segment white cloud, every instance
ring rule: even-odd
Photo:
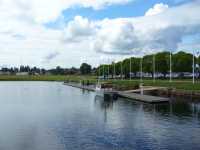
[[[80,40],[84,40],[84,39],[86,40],[90,35],[94,34],[95,31],[93,30],[95,29],[93,24],[90,22],[89,22],[87,18],[84,18],[80,16],[77,16],[73,19],[75,20],[70,21],[67,26],[64,32],[64,41],[71,42],[79,42]]]
[[[182,39],[187,36],[190,36],[195,34],[200,33],[200,17],[198,13],[200,9],[200,2],[194,2],[172,8],[168,8],[167,5],[161,4],[156,4],[151,10],[151,15],[149,14],[142,17],[131,18],[127,18],[107,19],[100,21],[88,21],[86,18],[87,26],[91,28],[86,28],[85,32],[82,31],[81,33],[88,33],[88,31],[96,31],[89,34],[84,34],[84,38],[83,38],[95,51],[103,53],[112,54],[129,54],[150,53],[151,51],[174,50],[174,51],[179,48],[180,43],[182,43]],[[77,36],[73,36],[74,40],[78,39],[79,43],[80,41],[79,37],[83,35],[83,34],[75,35]],[[73,33],[79,33],[75,31],[79,31],[79,28],[75,27]],[[167,11],[161,11],[161,7],[164,10],[163,8],[167,9]],[[75,17],[74,21],[77,19]]]
[[[138,40],[135,34],[133,33],[135,32],[133,24],[127,21],[115,20],[109,21],[111,20],[104,20],[100,25],[99,24],[100,28],[97,32],[97,33],[93,39],[94,39],[93,45],[93,49],[97,51],[98,52],[108,53],[125,54],[129,54],[134,47],[135,49],[138,45]]]
[[[168,5],[161,3],[154,5],[154,7],[149,9],[145,14],[145,16],[151,16],[159,14],[167,10],[168,9]]]
[[[54,21],[62,15],[62,11],[69,8],[74,7],[90,7],[94,9],[100,9],[106,6],[114,4],[124,4],[132,0],[28,0],[0,0],[0,53],[1,51],[0,62],[2,64],[8,64],[12,65],[29,64],[41,66],[41,65],[50,66],[60,65],[64,66],[77,65],[78,60],[82,55],[79,50],[80,50],[84,47],[87,47],[86,44],[80,42],[78,46],[72,44],[74,43],[68,44],[62,43],[63,37],[63,31],[61,30],[50,29],[42,25],[47,22]],[[81,37],[89,34],[91,28],[88,23],[87,19],[80,17],[76,17],[74,22],[70,22],[68,27],[69,28],[65,30],[67,35],[65,38],[68,39],[76,37]],[[50,62],[45,61],[46,57],[58,51],[59,51],[60,55],[55,58]],[[88,29],[88,33],[84,31]],[[92,52],[88,53],[93,55]],[[77,60],[74,59],[78,56]],[[76,30],[72,29],[76,27]],[[46,62],[46,64],[42,63]]]
[[[106,54],[122,54],[126,55],[131,53],[137,55],[141,53],[148,53],[152,50],[156,51],[174,49],[180,49],[180,47],[189,47],[181,40],[185,37],[200,33],[200,15],[198,15],[200,8],[200,1],[193,2],[179,6],[169,8],[154,15],[149,15],[140,17],[97,20],[92,20],[79,16],[76,17],[67,23],[65,29],[51,29],[42,25],[44,23],[55,20],[61,15],[63,10],[72,7],[80,6],[83,7],[91,7],[95,9],[99,9],[108,5],[115,4],[121,4],[129,2],[129,0],[67,0],[60,1],[50,0],[0,0],[0,65],[8,64],[11,65],[30,64],[34,66],[49,67],[53,67],[58,65],[71,67],[70,66],[74,65],[78,66],[82,57],[87,58],[89,63],[97,63],[99,58],[100,58],[99,53]],[[51,61],[45,61],[50,57]],[[151,10],[156,10],[154,6]]]
[[[62,12],[67,9],[78,6],[79,7],[91,8],[96,9],[100,9],[106,6],[116,4],[125,4],[134,0],[1,0],[0,3],[0,11],[2,16],[10,17],[10,18],[14,19],[17,17],[18,19],[21,18],[36,22],[37,23],[46,23],[52,21],[54,21],[61,16],[62,16]]]

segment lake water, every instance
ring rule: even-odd
[[[95,93],[84,91],[63,85],[57,82],[0,82],[0,150],[158,150],[156,149],[164,150],[168,149],[173,150],[200,150],[200,104],[194,102],[188,103],[184,101],[175,101],[171,104],[153,105],[145,104],[137,102],[131,102],[126,100],[120,99],[114,102],[104,102],[100,99],[95,97]]]

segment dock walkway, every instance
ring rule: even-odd
[[[119,97],[122,97],[130,99],[139,101],[147,103],[160,103],[169,102],[169,98],[159,97],[159,96],[143,95],[131,92],[125,92],[119,91],[115,91]],[[92,91],[94,92],[95,90],[95,86],[93,85],[86,86],[86,85],[84,86],[79,84],[73,83],[63,83],[66,85],[73,87],[82,89]],[[110,92],[112,95],[114,91],[110,91]],[[108,93],[109,93],[109,91],[105,91]]]
[[[147,103],[160,103],[169,102],[169,98],[159,97],[158,96],[144,95],[133,93],[118,92],[118,95],[121,97],[132,99],[139,101],[141,101]]]
[[[93,85],[88,86],[86,85],[84,86],[79,84],[73,83],[64,83],[64,85],[67,85],[73,87],[82,89],[90,91],[95,91],[95,86]]]

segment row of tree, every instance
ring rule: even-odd
[[[144,56],[143,58],[133,57],[122,60],[124,61],[117,62],[110,64],[104,64],[99,66],[97,70],[97,74],[102,76],[103,75],[121,75],[121,72],[127,79],[130,75],[130,72],[136,76],[137,73],[141,71],[141,67],[143,73],[149,73],[153,78],[154,71],[163,75],[163,77],[166,77],[170,70],[170,53],[168,52],[161,52],[156,54],[148,55]],[[181,51],[177,53],[172,55],[171,54],[172,65],[171,63],[172,72],[177,73],[185,73],[185,72],[189,73],[193,71],[193,56],[192,54]],[[200,57],[194,57],[195,67],[195,72],[199,72],[200,74],[200,67],[199,69],[200,63]]]
[[[9,67],[3,67],[1,70],[2,73],[9,74],[7,73],[12,74],[16,74],[22,72],[20,73],[24,72],[28,73],[30,75],[40,74],[41,75],[47,74],[58,75],[62,75],[79,74],[91,74],[92,70],[92,67],[88,64],[84,63],[79,67],[81,68],[74,68],[76,67],[68,68],[63,68],[59,66],[55,67],[57,68],[48,69],[40,68],[36,67],[24,66],[23,65],[18,68],[19,67],[13,67],[7,68]],[[92,71],[95,72],[95,71],[96,70]]]
[[[15,67],[7,68],[2,68],[1,71],[4,72],[10,72],[11,74],[15,74],[19,72],[27,72],[30,74],[50,74],[57,75],[78,74],[82,74],[84,75],[89,74],[96,73],[96,75],[103,76],[103,75],[107,76],[109,75],[113,76],[116,75],[120,76],[122,73],[125,78],[129,78],[131,73],[131,75],[136,77],[141,70],[142,67],[142,73],[147,73],[151,75],[153,78],[154,72],[164,75],[162,76],[165,77],[168,73],[169,75],[170,65],[170,53],[168,52],[161,52],[153,55],[147,55],[142,58],[134,57],[128,58],[121,61],[110,64],[103,64],[99,66],[96,68],[92,68],[92,66],[86,63],[82,63],[80,67],[81,68],[62,68],[58,66],[58,67],[51,69],[47,70],[43,68],[32,67],[32,68],[28,66],[20,66],[19,68]],[[177,53],[172,55],[171,54],[172,65],[171,63],[172,72],[177,73],[186,73],[184,72],[191,73],[193,70],[193,56],[192,54],[181,51]],[[200,57],[196,57],[194,58],[195,64],[195,72],[198,72],[200,76]]]

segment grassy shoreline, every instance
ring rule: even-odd
[[[89,83],[96,83],[97,81],[96,76],[86,76],[70,75],[66,76],[62,75],[50,75],[30,76],[24,76],[8,75],[10,76],[4,75],[0,75],[0,81],[58,81],[65,82],[63,81],[78,82],[78,83],[82,80],[87,80],[91,82]],[[200,81],[199,81],[194,84],[192,82],[190,79],[177,80],[173,80],[170,84],[169,80],[156,80],[156,82],[154,82],[151,80],[149,80],[145,79],[144,81],[143,79],[144,86],[150,86],[163,87],[172,88],[178,90],[195,91],[199,91],[200,93]],[[119,89],[126,90],[134,88],[134,87],[139,85],[140,81],[139,79],[127,80],[122,80],[118,79],[120,80],[102,80],[102,82],[108,83]]]
[[[75,82],[79,82],[81,80],[95,80],[95,77],[93,76],[72,76],[56,75],[40,75],[36,76],[30,75],[21,76],[11,75],[0,75],[0,81],[63,81],[63,82],[67,80]]]

